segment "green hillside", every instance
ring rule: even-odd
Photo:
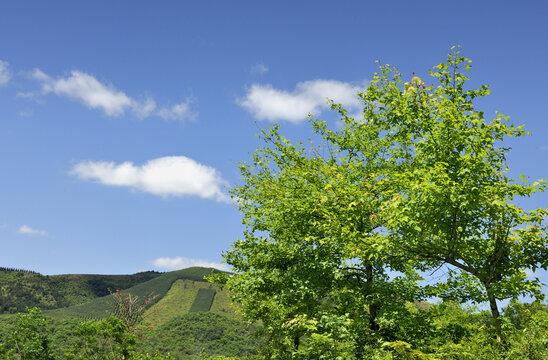
[[[53,309],[71,306],[85,303],[89,301],[109,294],[108,289],[126,289],[141,283],[155,278],[163,274],[158,272],[150,271],[129,275],[95,275],[91,274],[43,275],[33,272],[0,268],[0,314],[22,312],[27,307],[38,307],[42,309]]]
[[[139,323],[129,330],[139,336],[136,350],[141,352],[170,354],[176,359],[195,359],[200,354],[246,357],[257,352],[260,342],[254,334],[260,327],[246,325],[236,312],[236,308],[231,302],[228,292],[217,285],[206,282],[203,277],[218,270],[194,267],[177,271],[159,274],[153,278],[123,290],[123,294],[128,296],[147,297],[151,294],[158,295],[148,307]],[[115,295],[108,295],[74,306],[44,311],[50,329],[51,349],[57,358],[62,359],[64,355],[79,338],[74,332],[79,323],[87,319],[98,319],[105,318],[112,313],[115,303]],[[15,326],[16,318],[13,314],[0,315],[0,344],[5,343]]]
[[[216,290],[212,289],[200,288],[188,312],[206,312],[210,311],[214,298],[216,294]]]
[[[236,307],[230,300],[229,293],[217,285],[201,281],[197,281],[185,279],[180,279],[174,282],[168,293],[164,296],[145,312],[143,323],[144,327],[158,327],[177,317],[194,311],[192,307],[208,307],[208,311],[222,316],[228,319],[233,320],[240,321],[241,319],[237,313]],[[211,300],[206,298],[207,304],[199,305],[202,298],[198,293],[204,290],[214,291],[215,295]]]
[[[182,279],[205,282],[204,277],[209,274],[217,270],[210,268],[191,267],[190,268],[164,273],[149,280],[128,288],[124,288],[125,292],[141,298],[144,296],[156,295],[156,302],[163,298],[168,292],[174,282],[179,279]],[[52,317],[57,318],[77,317],[82,318],[103,318],[107,316],[112,309],[113,299],[109,296],[104,296],[92,300],[83,304],[47,311],[46,314]]]
[[[250,326],[243,322],[236,310],[236,306],[231,302],[227,291],[216,285],[201,281],[185,279],[178,279],[172,285],[168,292],[145,313],[140,327],[142,331],[139,345],[140,351],[152,353],[156,351],[163,353],[169,353],[177,359],[195,359],[197,354],[204,352],[211,356],[218,355],[243,357],[247,355],[256,353],[262,341],[254,335],[259,331],[259,326]]]

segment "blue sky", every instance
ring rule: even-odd
[[[492,95],[480,103],[488,116],[499,110],[532,132],[532,136],[508,144],[513,148],[508,161],[514,175],[525,174],[533,178],[548,178],[548,40],[548,4],[543,1],[458,1],[384,2],[346,1],[340,3],[317,1],[168,1],[156,2],[134,1],[55,2],[3,1],[0,5],[0,237],[0,266],[31,269],[46,274],[71,273],[131,273],[147,269],[166,270],[194,265],[209,265],[221,262],[221,254],[242,232],[239,212],[227,199],[226,187],[239,182],[238,163],[246,160],[260,143],[254,134],[276,121],[290,137],[305,138],[311,133],[305,119],[308,112],[329,118],[324,99],[329,96],[354,111],[360,110],[353,93],[365,85],[377,68],[376,59],[396,66],[408,77],[414,72],[426,79],[427,69],[443,61],[452,45],[463,45],[463,54],[473,60],[471,85],[490,84]],[[544,194],[521,202],[526,207],[546,207],[548,196]]]

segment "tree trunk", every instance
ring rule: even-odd
[[[496,337],[502,341],[504,341],[501,326],[500,314],[498,309],[498,305],[497,304],[496,299],[489,286],[490,285],[485,285],[486,290],[491,310],[491,312],[496,333]]]
[[[299,335],[295,335],[293,339],[293,343],[294,343],[295,350],[298,350],[300,343],[300,337]]]
[[[377,324],[376,320],[378,308],[379,307],[375,304],[371,304],[369,307],[369,317],[370,329],[373,331],[378,331],[380,328],[381,327]]]
[[[375,332],[379,330],[379,326],[376,321],[377,314],[378,310],[378,304],[372,302],[369,306],[369,319],[370,329]],[[373,268],[372,264],[366,264],[366,278],[368,290],[370,294],[373,292],[373,285],[374,279]]]

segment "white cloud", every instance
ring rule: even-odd
[[[48,234],[48,232],[44,230],[35,229],[30,227],[26,225],[22,225],[18,230],[19,235],[20,234],[27,235],[32,235],[47,236]]]
[[[38,95],[37,93],[33,92],[18,92],[16,95],[16,97],[21,98],[31,99],[35,99]]]
[[[174,105],[170,108],[162,108],[157,111],[157,115],[165,120],[183,120],[187,119],[191,120],[196,117],[195,111],[194,113],[191,108],[191,103],[194,102],[193,98],[187,98],[186,100],[178,104]]]
[[[35,69],[33,75],[34,78],[42,82],[42,92],[46,94],[51,93],[61,96],[66,96],[71,98],[80,100],[89,107],[102,109],[108,116],[118,116],[124,113],[126,109],[132,106],[132,100],[124,93],[115,89],[111,86],[104,85],[92,76],[76,70],[72,71],[68,77],[64,78],[53,79],[39,69]]]
[[[143,165],[137,166],[130,162],[119,164],[112,162],[101,162],[87,161],[79,163],[72,169],[71,173],[85,180],[93,180],[106,185],[128,187],[164,197],[171,196],[197,196],[223,202],[230,202],[230,198],[221,190],[227,183],[214,168],[200,164],[191,159],[184,156],[169,156],[150,160]]]
[[[0,60],[0,86],[5,85],[9,82],[11,75],[10,71],[9,70],[9,64],[5,61]]]
[[[177,270],[197,266],[199,267],[214,268],[225,271],[230,271],[230,267],[226,264],[222,264],[209,261],[205,260],[188,258],[182,257],[175,257],[171,258],[167,257],[162,257],[154,260],[152,263],[155,267],[164,269],[173,270]]]
[[[69,76],[56,78],[53,78],[43,72],[39,69],[35,69],[32,73],[32,77],[41,83],[41,94],[48,94],[52,93],[59,96],[65,96],[82,102],[87,106],[94,109],[101,109],[107,116],[117,117],[125,114],[128,110],[132,112],[141,119],[153,116],[157,116],[166,119],[184,120],[194,118],[195,114],[190,108],[190,100],[185,101],[170,108],[158,108],[153,98],[147,97],[142,101],[132,98],[122,91],[116,89],[111,85],[103,84],[94,77],[83,72],[75,70],[71,71]],[[33,97],[36,95],[32,93],[19,93],[18,97]]]
[[[267,73],[269,70],[269,68],[265,65],[263,63],[259,63],[254,65],[251,67],[251,72],[254,73],[261,75]]]
[[[356,94],[365,85],[357,86],[348,83],[335,80],[325,80],[320,79],[297,83],[295,90],[291,92],[274,88],[270,85],[253,84],[243,98],[237,100],[237,103],[253,114],[257,119],[274,121],[279,120],[284,120],[297,123],[305,120],[309,113],[317,115],[323,110],[328,109],[327,98],[341,104],[351,112],[357,111],[360,107],[361,103]]]
[[[132,111],[141,119],[149,117],[153,115],[154,115],[156,108],[156,104],[155,102],[152,98],[148,97],[143,101],[139,102],[139,101],[132,100],[131,107]]]

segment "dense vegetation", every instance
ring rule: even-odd
[[[153,353],[158,351],[163,354],[169,354],[178,359],[183,359],[201,353],[210,356],[220,355],[238,357],[246,357],[257,352],[260,340],[253,334],[259,330],[248,326],[239,321],[230,319],[221,315],[209,312],[194,312],[179,316],[147,333],[145,338],[138,347],[144,352]]]
[[[212,356],[245,356],[256,353],[260,341],[252,335],[258,330],[241,321],[225,290],[204,280],[205,276],[216,271],[212,269],[191,268],[162,274],[127,289],[113,291],[106,297],[94,298],[86,303],[59,309],[42,311],[38,308],[30,308],[28,312],[15,315],[7,314],[0,317],[0,358],[47,359],[161,359],[168,358],[181,359],[208,358]]]
[[[225,291],[215,287],[217,296],[211,310],[216,312],[188,312],[201,289],[211,290],[211,284],[187,279],[176,281],[171,289],[163,298],[147,309],[139,324],[127,328],[121,319],[113,317],[87,320],[69,317],[60,319],[43,316],[37,307],[24,314],[0,316],[0,359],[71,359],[220,359],[271,358],[267,355],[254,355],[269,337],[268,330],[260,326],[249,327],[237,319],[230,319],[229,314],[235,315],[228,304]],[[504,328],[507,335],[507,351],[503,352],[492,343],[492,332],[489,326],[489,313],[475,308],[447,302],[438,304],[416,302],[405,304],[405,312],[396,318],[381,321],[386,341],[364,355],[363,359],[503,359],[545,359],[548,342],[547,331],[548,309],[540,303],[524,304],[513,302],[503,310]],[[318,342],[322,338],[315,338],[317,358],[332,359],[337,357],[324,355],[335,350],[329,342]],[[308,353],[304,356],[304,345],[300,352],[292,353],[288,358],[316,358]],[[310,326],[314,323],[304,320],[303,325]],[[288,321],[286,326],[294,326],[295,322]],[[310,341],[303,335],[302,343]],[[341,351],[343,343],[336,348]],[[401,339],[411,342],[413,346]]]
[[[394,358],[488,359],[547,358],[547,326],[542,283],[533,275],[535,270],[548,268],[547,209],[523,209],[515,201],[546,190],[546,181],[528,182],[526,175],[514,180],[508,176],[506,139],[529,134],[520,126],[514,126],[499,112],[489,121],[475,103],[490,92],[487,86],[469,89],[466,73],[472,65],[456,50],[430,72],[431,84],[414,75],[406,82],[402,74],[389,65],[381,66],[366,90],[358,94],[363,103],[363,113],[352,117],[342,106],[332,103],[332,108],[340,117],[340,125],[332,129],[325,121],[312,118],[311,146],[284,138],[277,124],[260,135],[267,145],[256,150],[250,163],[241,165],[242,184],[232,190],[247,229],[224,256],[236,272],[236,276],[219,275],[216,280],[227,284],[235,301],[241,304],[246,319],[263,322],[267,342],[262,354],[265,359],[357,359]],[[421,310],[416,305],[436,297],[444,302]],[[457,304],[478,304],[490,312],[468,310]],[[530,305],[516,303],[523,295],[535,301]],[[525,327],[511,318],[513,313],[528,321]],[[501,301],[512,302],[509,308],[501,310]]]
[[[213,303],[214,298],[216,294],[216,290],[212,289],[200,288],[192,305],[189,311],[192,312],[205,312],[209,311]]]
[[[84,303],[96,298],[102,297],[109,294],[108,289],[126,289],[161,275],[161,273],[153,271],[143,272],[131,275],[78,275],[80,274],[46,276],[35,272],[26,270],[20,271],[16,269],[0,268],[0,314],[7,313],[15,313],[25,311],[25,307],[38,307],[42,309],[55,309]]]

